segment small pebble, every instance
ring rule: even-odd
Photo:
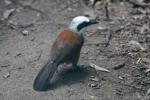
[[[94,77],[95,78],[91,78],[88,80],[98,82],[100,80],[98,78]]]
[[[95,76],[90,76],[90,78],[95,78]]]
[[[96,28],[99,30],[104,31],[108,30],[107,29],[107,28],[100,26]]]
[[[123,68],[125,66],[125,62],[121,62],[119,63],[115,65],[114,65],[113,69],[117,70]]]
[[[123,77],[119,76],[119,79],[123,80]]]
[[[94,96],[90,96],[92,100],[93,98],[94,100]]]
[[[3,78],[7,79],[6,78],[10,77],[10,73],[8,72],[4,74],[3,77]]]
[[[40,13],[37,13],[36,16],[39,17],[40,15]]]
[[[23,30],[22,33],[24,36],[28,35],[30,33],[26,30]]]
[[[72,7],[71,9],[69,6],[68,11],[72,11]]]
[[[95,83],[89,83],[88,86],[93,87],[97,87],[99,85]]]

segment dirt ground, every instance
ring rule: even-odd
[[[105,11],[101,5],[96,5],[94,10],[89,3],[89,5],[85,5],[84,0],[0,0],[0,100],[53,100],[57,99],[72,100],[70,99],[79,100],[95,99],[100,100],[150,100],[150,96],[148,94],[148,89],[150,89],[150,71],[146,69],[150,68],[150,9],[148,8],[133,7],[133,5],[127,2],[114,2],[109,5],[110,17],[110,21],[106,20]],[[41,68],[45,64],[48,59],[51,46],[58,33],[67,28],[68,25],[72,18],[76,16],[85,14],[87,13],[98,16],[99,20],[99,24],[89,27],[85,34],[85,42],[81,52],[79,63],[80,69],[77,70],[69,68],[60,69],[53,85],[53,86],[46,91],[40,92],[33,90],[33,82],[35,77]],[[89,63],[93,63],[101,67],[108,69],[110,72],[97,71],[89,67]]]

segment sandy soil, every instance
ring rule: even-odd
[[[150,72],[145,72],[150,66],[150,13],[148,8],[144,9],[140,8],[133,8],[132,4],[125,2],[118,2],[112,3],[109,7],[111,21],[105,21],[105,11],[102,7],[97,5],[95,9],[91,9],[91,5],[86,6],[82,0],[9,0],[0,0],[0,100],[48,100],[61,99],[68,100],[72,99],[81,100],[91,99],[108,100],[150,100],[150,96],[145,96],[150,86]],[[48,59],[51,46],[58,33],[67,28],[70,21],[73,17],[87,13],[92,13],[93,10],[95,15],[99,17],[100,23],[97,25],[92,26],[88,28],[85,34],[85,42],[81,52],[79,63],[80,69],[77,70],[69,68],[60,69],[53,86],[49,89],[47,91],[39,92],[33,90],[32,85],[35,77],[41,68],[45,64]],[[89,63],[93,63],[99,66],[107,69],[111,71],[110,73],[100,71],[96,71],[92,68],[89,67]],[[10,11],[11,8],[11,13],[8,17],[6,11]],[[145,12],[147,11],[149,12],[146,16]],[[136,44],[139,43],[143,48]]]

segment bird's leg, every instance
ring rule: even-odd
[[[72,66],[76,68],[78,67],[78,65],[73,63],[72,62]]]
[[[72,62],[72,69],[75,70],[79,69],[79,66],[77,64],[73,64]]]
[[[80,67],[77,65],[80,55],[80,51],[81,50],[77,51],[76,55],[74,57],[72,62],[72,66],[77,69]]]

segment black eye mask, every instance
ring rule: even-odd
[[[79,25],[78,24],[77,30],[79,31],[83,28],[90,25],[99,23],[95,21],[97,20],[92,20],[89,22],[84,22]]]

